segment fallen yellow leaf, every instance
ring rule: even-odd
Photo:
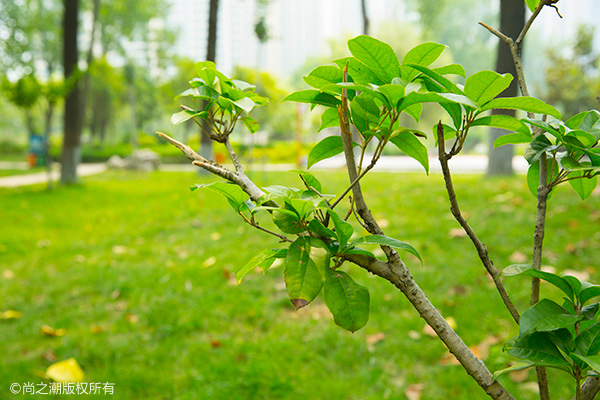
[[[43,325],[41,328],[41,332],[47,335],[52,336],[64,336],[66,333],[66,329],[63,328],[55,329],[47,325]]]
[[[50,365],[46,371],[46,375],[50,378],[56,382],[81,382],[85,379],[85,375],[75,358],[72,358]]]
[[[7,310],[3,312],[0,312],[0,319],[17,319],[22,317],[22,312],[17,311],[13,310]]]

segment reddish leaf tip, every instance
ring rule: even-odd
[[[291,299],[291,302],[297,310],[308,305],[309,303],[307,300],[303,299]]]

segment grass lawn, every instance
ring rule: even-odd
[[[44,172],[46,168],[42,167],[33,167],[35,168],[19,169],[0,169],[0,177],[9,176],[22,175],[26,175],[35,173]]]
[[[0,310],[21,310],[22,318],[0,321],[0,399],[23,398],[9,393],[10,383],[43,382],[39,375],[54,361],[75,357],[84,369],[87,382],[114,382],[114,399],[374,399],[404,399],[409,386],[424,383],[421,399],[482,399],[487,397],[462,369],[443,357],[446,349],[440,341],[424,333],[424,323],[400,292],[389,284],[350,264],[341,267],[371,291],[371,315],[367,326],[353,335],[335,326],[321,298],[298,312],[293,311],[284,287],[281,267],[270,269],[265,275],[250,273],[240,287],[234,283],[233,274],[265,246],[277,247],[276,241],[242,224],[220,195],[207,191],[189,192],[189,185],[210,180],[191,173],[154,173],[112,172],[84,179],[84,184],[48,192],[42,186],[0,190]],[[478,346],[491,370],[504,369],[511,357],[501,352],[502,343],[518,331],[493,288],[468,239],[449,234],[458,224],[451,217],[441,175],[371,174],[364,182],[372,212],[381,220],[387,234],[414,245],[425,259],[423,268],[411,255],[404,258],[417,281],[444,315],[456,320],[456,329],[470,347],[501,340],[493,346]],[[523,177],[496,179],[468,176],[455,177],[459,201],[499,269],[530,253],[535,205]],[[565,186],[551,199],[544,265],[590,273],[590,280],[599,282],[600,198],[597,192],[583,203]],[[500,378],[518,399],[533,399],[534,371],[526,375]],[[504,281],[521,312],[528,306],[529,279],[513,278]],[[555,398],[568,398],[574,387],[569,378],[550,370],[551,391]],[[340,193],[348,179],[341,173],[321,172],[317,174],[329,193]],[[253,176],[258,183],[300,185],[299,179],[289,172]],[[66,329],[64,337],[49,337],[40,331],[43,324]],[[543,285],[543,294],[561,297],[552,287]]]

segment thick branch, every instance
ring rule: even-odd
[[[489,257],[486,246],[482,243],[461,213],[454,188],[450,171],[448,164],[448,159],[445,150],[444,136],[443,127],[440,120],[437,130],[438,142],[439,148],[438,155],[451,206],[451,211],[453,215],[470,238],[477,251],[479,257],[487,271],[492,278],[501,297],[506,307],[517,324],[519,324],[520,317],[519,313],[510,298],[499,276],[498,271]]]
[[[216,163],[206,159],[198,154],[189,146],[180,142],[161,132],[157,132],[157,134],[182,151],[188,159],[192,160],[192,164],[200,167],[211,173],[238,185],[248,194],[253,201],[257,201],[261,197],[266,194],[246,176],[242,168],[235,173]],[[233,153],[238,164],[237,156]],[[228,150],[233,151],[229,145]]]
[[[407,267],[400,261],[396,263],[387,263],[361,255],[347,255],[346,259],[376,275],[386,279],[403,292],[403,293],[419,313],[422,318],[431,326],[449,350],[457,359],[466,371],[492,399],[504,400],[515,399],[498,381],[493,380],[492,375],[483,362],[476,357],[446,321],[436,308],[431,303],[425,294],[415,281]]]
[[[600,392],[600,378],[596,377],[588,377],[584,383],[581,387],[581,400],[590,400],[594,399],[596,395]]]

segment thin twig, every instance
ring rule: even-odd
[[[256,222],[253,222],[248,219],[241,211],[238,211],[238,214],[242,217],[244,221],[253,227],[264,232],[279,238],[282,242],[288,242],[293,243],[293,241],[285,236],[272,231],[261,226]]]
[[[480,259],[489,274],[492,278],[500,296],[511,315],[517,324],[519,324],[520,316],[504,286],[497,270],[490,258],[486,247],[480,240],[461,213],[454,188],[450,171],[448,164],[448,158],[445,149],[443,125],[440,120],[437,127],[438,147],[438,156],[443,174],[451,206],[451,212],[471,240],[476,249]]]

